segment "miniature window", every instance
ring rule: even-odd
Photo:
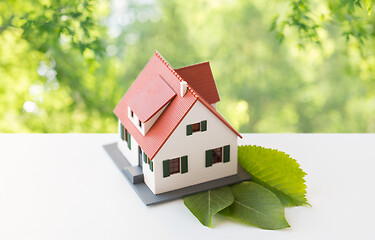
[[[153,172],[153,161],[149,158],[148,157],[144,151],[143,152],[143,159],[144,163],[149,164],[149,167],[152,172]]]
[[[132,109],[130,113],[131,117],[134,117],[134,111],[133,113]]]
[[[196,132],[203,132],[207,130],[207,121],[205,120],[197,123],[196,123],[188,125],[187,124],[186,132],[188,136],[191,135]]]
[[[163,177],[167,177],[171,175],[172,174],[179,173],[183,174],[188,172],[188,156],[183,156],[181,157],[180,157],[168,160],[164,160],[163,163]],[[150,161],[150,166],[152,163],[152,161]],[[151,165],[150,168],[151,170]]]
[[[226,146],[208,150],[206,150],[206,167],[208,167],[212,166],[212,164],[223,162],[225,163],[230,161],[230,145],[226,145]]]
[[[142,123],[139,119],[138,123],[140,128],[142,128]]]

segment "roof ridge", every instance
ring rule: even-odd
[[[184,79],[176,72],[166,60],[162,57],[160,53],[155,50],[155,54],[163,63],[177,78],[181,83],[183,81],[187,83],[187,88],[193,95],[195,97],[198,99],[199,99],[198,95]]]
[[[206,64],[210,65],[210,62],[209,61],[205,61],[203,62],[202,62],[186,66],[178,68],[175,70],[180,70],[188,68],[193,67],[200,65]]]

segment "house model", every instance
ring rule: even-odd
[[[155,53],[113,111],[118,118],[118,138],[117,147],[133,168],[137,170],[142,179],[151,191],[156,195],[191,186],[220,179],[237,174],[238,169],[237,152],[237,139],[242,136],[216,111],[216,105],[220,100],[209,62],[201,63],[177,69],[173,69],[159,53]]]

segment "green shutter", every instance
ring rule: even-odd
[[[187,126],[186,132],[187,130],[186,134],[189,136],[190,134],[191,136],[193,131],[192,130],[192,125],[187,125]]]
[[[212,166],[213,156],[213,151],[212,149],[210,150],[206,150],[206,167],[208,167]]]
[[[147,161],[147,156],[145,152],[143,152],[143,160],[145,164]]]
[[[224,158],[223,162],[229,162],[230,160],[230,145],[226,145],[225,147],[224,145]]]
[[[124,125],[123,127],[122,123],[120,123],[120,130],[121,134],[120,132],[121,138],[123,141],[124,139]]]
[[[207,121],[205,120],[203,121],[201,121],[201,132],[202,132],[207,130]]]
[[[163,177],[167,177],[170,176],[170,164],[169,160],[164,160],[163,163]]]
[[[152,172],[153,172],[153,161],[150,160],[150,162],[149,167]]]
[[[185,156],[181,157],[181,173],[185,173],[188,172],[188,156]]]
[[[126,130],[127,136],[127,144],[129,149],[131,149],[131,136],[129,132],[127,131]]]

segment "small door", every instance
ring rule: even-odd
[[[142,150],[139,146],[138,148],[138,164],[142,169],[142,163],[143,165],[142,158]]]

